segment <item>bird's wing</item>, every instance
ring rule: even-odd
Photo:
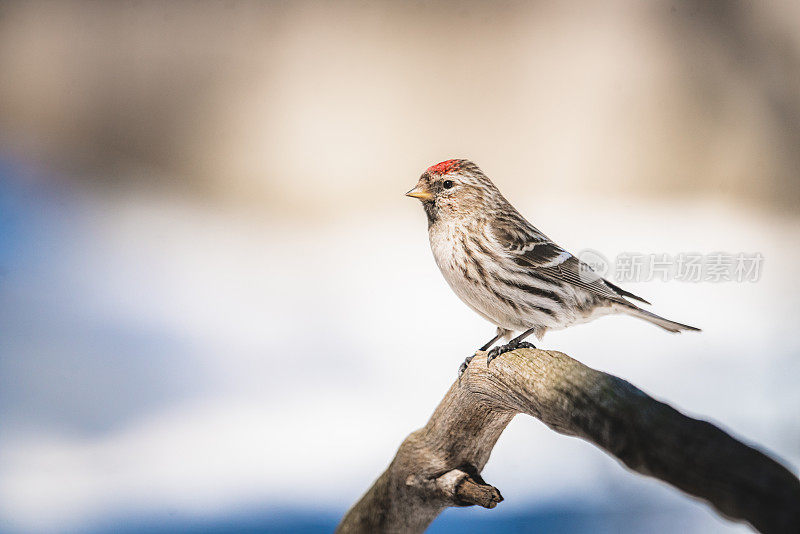
[[[595,274],[589,265],[582,262],[565,250],[557,245],[522,218],[517,220],[497,221],[492,226],[490,232],[502,249],[517,265],[535,270],[538,275],[575,286],[615,302],[629,304],[623,297],[630,297],[649,304],[647,301],[614,285]]]

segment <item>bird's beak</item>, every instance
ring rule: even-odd
[[[429,200],[433,197],[432,193],[423,185],[417,185],[416,187],[406,193],[406,196],[413,197],[422,200],[422,201]]]

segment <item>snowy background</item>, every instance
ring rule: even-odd
[[[761,253],[765,259],[757,283],[626,282],[625,288],[650,300],[658,314],[703,328],[703,333],[674,336],[631,318],[612,317],[547,335],[540,346],[564,351],[588,365],[615,374],[691,415],[709,420],[785,462],[795,473],[800,462],[800,372],[796,266],[800,261],[800,107],[798,7],[794,4],[610,3],[597,7],[531,3],[468,4],[316,3],[122,4],[36,2],[0,5],[0,304],[0,533],[327,531],[387,465],[404,436],[425,423],[466,355],[493,335],[493,328],[456,300],[432,262],[422,208],[404,195],[427,165],[456,156],[475,160],[529,220],[573,253],[590,248],[612,258],[621,253]],[[600,450],[521,416],[503,433],[483,474],[507,498],[496,510],[450,509],[434,523],[430,531],[649,532],[747,532],[660,482],[633,475]]]

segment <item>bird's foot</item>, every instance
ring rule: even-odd
[[[525,341],[516,342],[512,341],[504,345],[494,348],[490,350],[487,356],[487,368],[494,359],[503,354],[520,348],[536,348],[533,344]]]
[[[468,356],[460,366],[458,370],[458,378],[460,382],[461,377],[466,370],[469,364],[475,356],[475,354],[471,354],[473,355]]]

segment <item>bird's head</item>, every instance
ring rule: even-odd
[[[439,163],[428,168],[421,176],[416,186],[405,195],[421,200],[430,224],[441,219],[461,218],[468,219],[487,214],[488,211],[506,201],[494,185],[473,162],[465,159],[451,159]]]

